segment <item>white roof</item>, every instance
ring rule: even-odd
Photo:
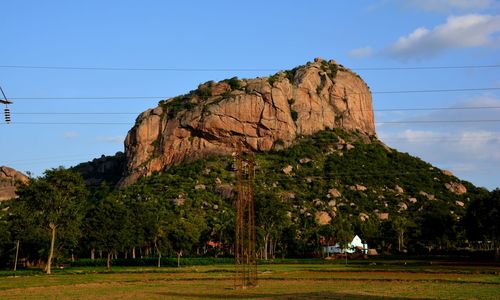
[[[351,247],[363,247],[363,245],[361,239],[356,235],[353,239],[351,243],[350,244]]]

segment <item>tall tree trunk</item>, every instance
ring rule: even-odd
[[[74,262],[75,260],[73,251],[71,251],[71,261]]]
[[[95,248],[92,248],[91,250],[91,254],[90,257],[91,255],[91,260],[94,260],[95,258]]]
[[[111,255],[111,251],[108,251],[107,255],[106,266],[108,272],[110,269],[110,263]]]
[[[266,234],[264,237],[264,250],[263,252],[265,261],[266,260],[268,260],[268,248],[269,238],[269,234]]]
[[[160,268],[161,266],[161,252],[155,239],[154,244],[154,246],[157,253],[158,260],[157,261],[157,267]]]
[[[50,222],[49,227],[51,230],[51,241],[48,259],[46,269],[46,274],[51,274],[51,267],[53,256],[55,243],[56,233],[56,225]]]
[[[181,249],[178,253],[177,251],[177,267],[180,267],[180,258],[182,255],[183,251]]]
[[[273,243],[272,252],[273,250],[272,259],[274,260],[276,255],[277,241],[277,239],[275,239],[274,238]]]
[[[136,253],[135,249],[137,248],[133,247],[132,250],[132,258],[135,259],[136,257]]]
[[[400,231],[398,237],[398,251],[401,252],[404,247],[404,231]]]
[[[16,248],[15,260],[14,267],[14,273],[15,273],[17,269],[17,265],[19,250],[19,245],[20,241],[18,240],[17,239]]]

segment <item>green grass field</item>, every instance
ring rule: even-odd
[[[116,299],[221,299],[339,299],[348,298],[353,299],[402,298],[435,299],[500,299],[500,266],[492,264],[488,265],[446,264],[410,261],[405,264],[401,262],[353,263],[346,265],[339,262],[320,264],[271,264],[259,265],[259,286],[242,290],[234,288],[234,265],[222,265],[156,268],[152,267],[113,267],[110,273],[101,267],[86,267],[57,270],[53,275],[47,276],[37,270],[23,270],[18,272],[16,277],[12,276],[12,271],[0,271],[0,299],[63,299],[67,298]]]

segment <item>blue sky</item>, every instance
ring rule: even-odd
[[[500,65],[500,4],[495,0],[444,0],[302,1],[62,1],[4,1],[1,8],[0,31],[0,84],[11,99],[12,125],[0,124],[0,164],[41,175],[45,169],[61,165],[70,166],[105,154],[110,155],[123,150],[123,140],[138,114],[148,108],[156,106],[158,98],[128,99],[57,100],[58,97],[128,97],[132,96],[167,97],[187,92],[203,82],[236,76],[246,78],[271,75],[270,69],[288,69],[319,57],[333,59],[349,68],[488,65]],[[468,123],[424,123],[378,124],[377,131],[380,138],[390,146],[419,157],[439,167],[451,170],[459,177],[490,189],[500,186],[500,122],[472,122]],[[500,119],[500,100],[500,90],[434,93],[374,94],[375,121],[484,120]],[[374,92],[389,91],[478,88],[500,88],[500,68],[477,68],[471,69],[395,70],[357,70]],[[69,70],[11,68],[6,66],[43,66],[133,68],[248,69],[266,69],[258,71],[204,71],[200,72]],[[461,108],[470,106],[490,108],[405,111],[384,111],[397,108]],[[108,125],[70,124],[60,125],[24,124],[20,122],[51,123],[121,123]],[[85,115],[69,115],[82,112],[115,114]],[[43,100],[23,99],[35,97],[48,98]],[[36,114],[32,113],[65,113],[61,114]]]

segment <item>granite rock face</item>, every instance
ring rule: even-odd
[[[21,184],[27,183],[30,180],[27,176],[11,168],[4,166],[0,166],[0,201],[8,200],[17,197],[16,193],[17,187]]]
[[[240,80],[235,78],[219,82],[207,82],[188,94],[162,101],[156,108],[147,110],[138,117],[135,125],[129,132],[125,141],[126,165],[124,173],[119,185],[126,186],[145,176],[164,169],[171,165],[212,155],[228,155],[234,153],[239,145],[245,150],[265,152],[290,146],[297,136],[308,135],[329,128],[341,128],[352,131],[356,130],[368,136],[375,135],[375,129],[371,94],[368,86],[358,75],[333,61],[317,60],[289,71],[280,72],[268,78],[261,78]]]

